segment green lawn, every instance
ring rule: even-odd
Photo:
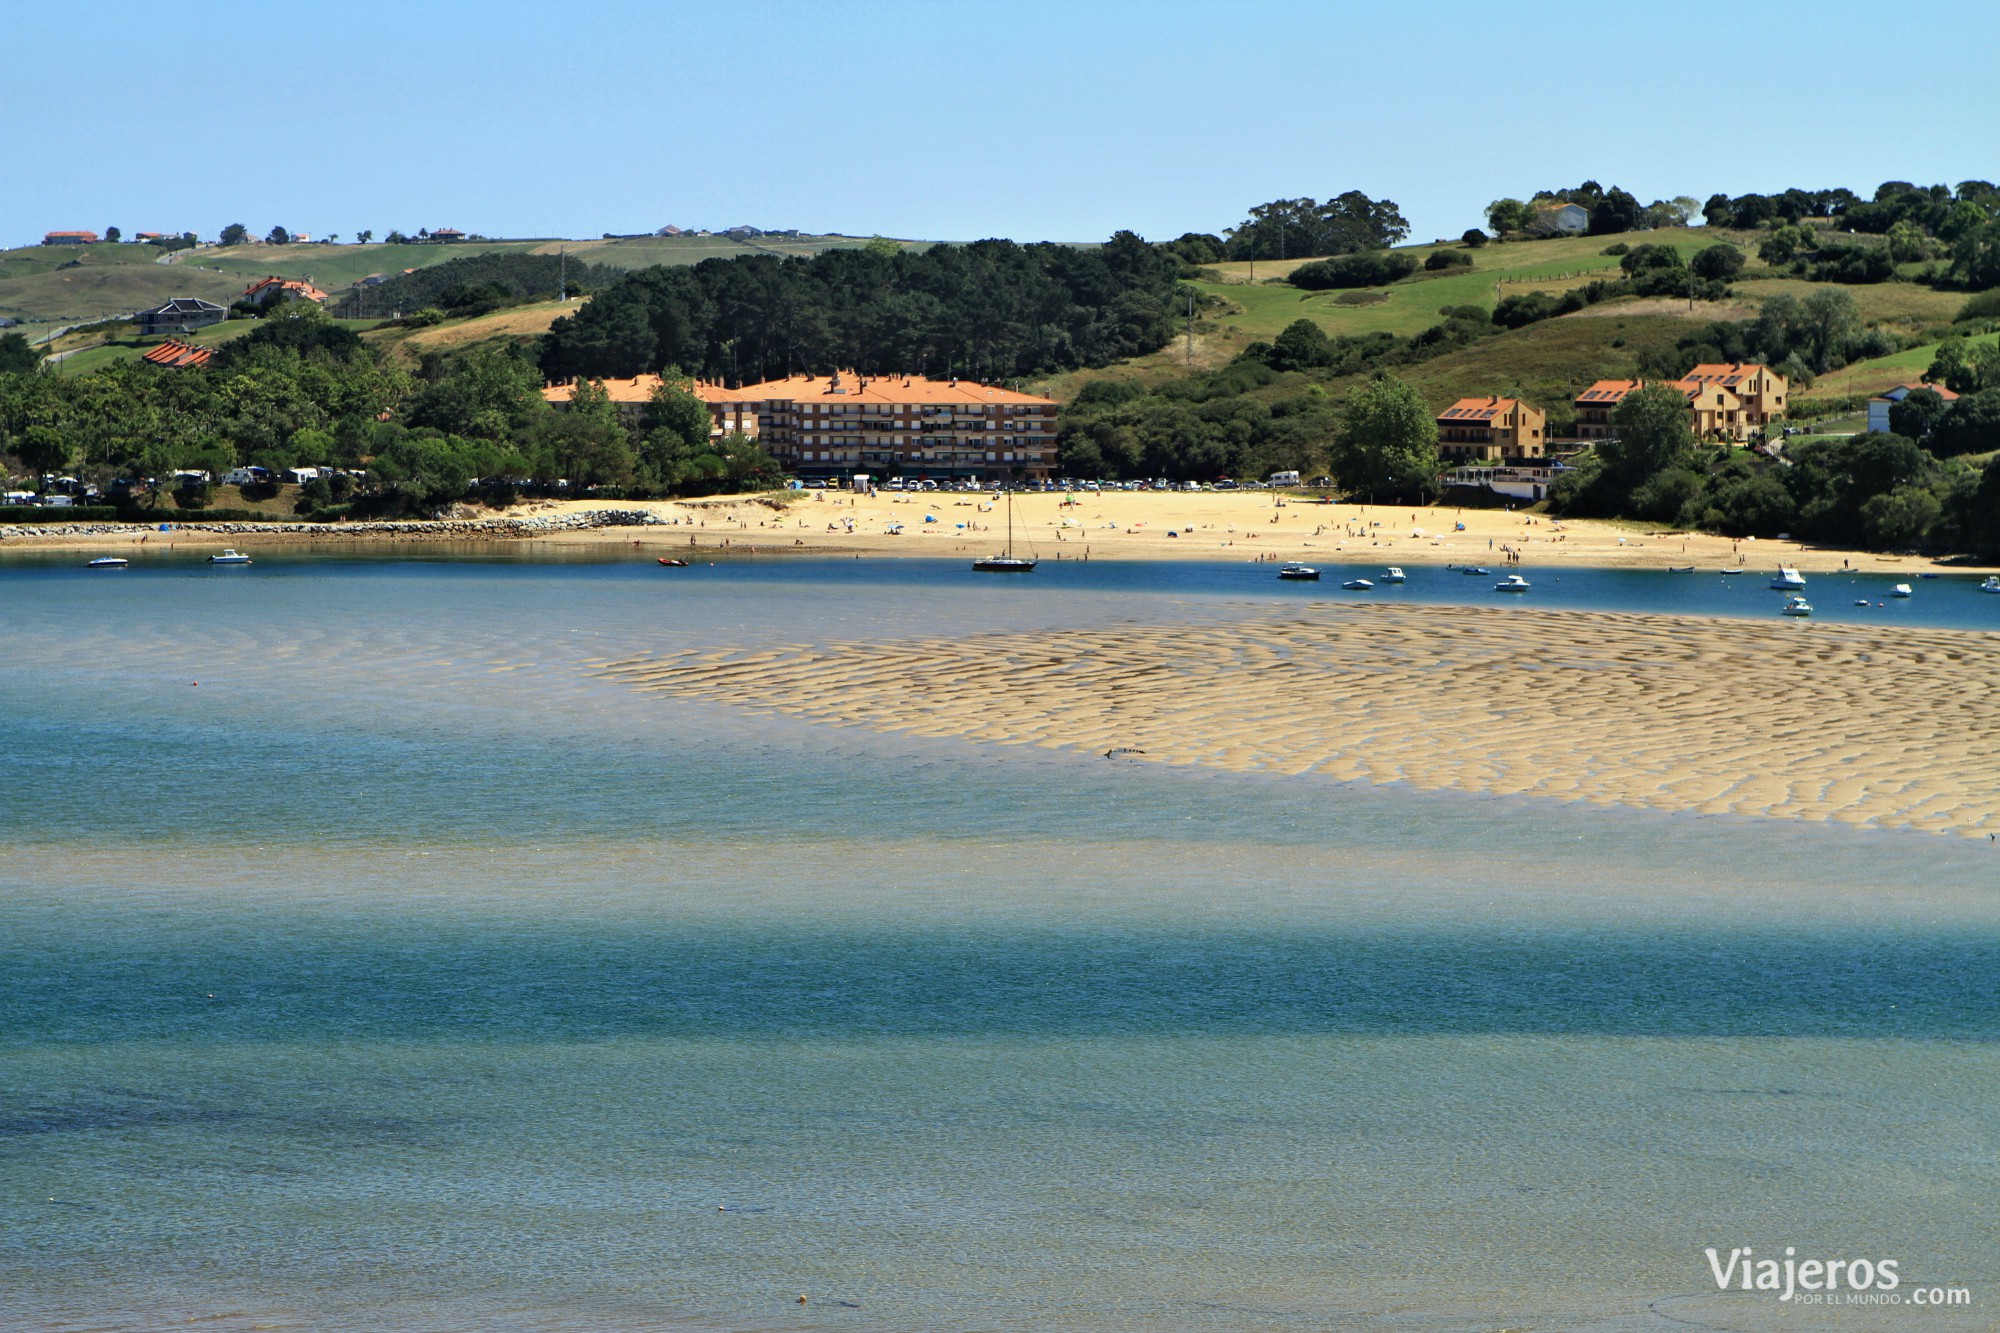
[[[1818,377],[1810,389],[1802,391],[1800,396],[1819,398],[1841,397],[1859,394],[1874,394],[1897,384],[1921,378],[1934,359],[1938,343],[1928,343],[1890,356],[1855,363],[1839,371]],[[1969,343],[1978,344],[2000,342],[2000,332],[1968,338]]]

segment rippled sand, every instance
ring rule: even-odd
[[[1325,605],[1207,624],[997,633],[961,637],[683,653],[604,664],[604,673],[640,689],[886,731],[1045,747],[1119,759],[1694,811],[1877,824],[1971,835],[1998,829],[1993,779],[2000,729],[1992,704],[2000,662],[1992,637],[1978,633],[1501,608]]]

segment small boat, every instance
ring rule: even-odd
[[[1356,578],[1345,581],[1341,586],[1345,589],[1362,591],[1371,590],[1375,586],[1370,580],[1363,578]]]
[[[1317,568],[1296,562],[1289,562],[1281,566],[1277,576],[1280,580],[1303,581],[1318,581],[1321,573]]]
[[[1910,585],[1906,583],[1900,583],[1893,586],[1889,595],[1893,598],[1909,598],[1913,595]]]
[[[1032,572],[1038,563],[1035,559],[1014,556],[1012,511],[1013,493],[1011,489],[1006,493],[1007,505],[1007,540],[1003,554],[973,561],[972,569],[981,572],[1004,572],[1011,573]],[[927,516],[926,521],[935,521]]]
[[[1802,589],[1806,586],[1806,581],[1796,568],[1781,565],[1777,574],[1769,585],[1773,590],[1792,591]]]
[[[94,569],[122,569],[128,566],[130,561],[126,558],[113,556],[99,556],[88,561],[86,567]]]
[[[1494,586],[1495,591],[1512,593],[1525,592],[1529,590],[1532,585],[1521,575],[1517,573],[1508,575]]]
[[[1870,606],[1870,602],[1865,598],[1855,599],[1854,606],[1865,608]]]
[[[1488,576],[1492,573],[1489,568],[1477,566],[1467,566],[1460,569],[1461,574],[1476,576]]]
[[[1744,574],[1745,570],[1740,567],[1725,567],[1720,570],[1721,574],[1727,576]]]
[[[683,559],[668,557],[659,557],[658,562],[661,566],[672,567],[688,567],[688,562]]]
[[[1783,615],[1793,617],[1803,617],[1812,615],[1813,608],[1802,596],[1795,595],[1788,597],[1781,611]]]
[[[1407,577],[1400,567],[1390,566],[1380,578],[1381,582],[1391,584],[1400,584],[1405,582]]]
[[[1936,579],[1942,576],[1935,572],[1921,572],[1916,576],[1920,579]]]
[[[1979,590],[1984,593],[1993,593],[2000,594],[2000,576],[1990,575],[1981,583]]]
[[[209,563],[224,565],[247,565],[253,562],[249,556],[239,553],[233,548],[226,548],[222,553],[209,556]]]
[[[1696,568],[1693,564],[1683,566],[1669,566],[1666,572],[1673,573],[1694,573]]]

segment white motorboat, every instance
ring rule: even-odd
[[[1806,585],[1806,581],[1796,568],[1781,565],[1777,574],[1769,585],[1773,590],[1792,591],[1803,589]]]
[[[1900,583],[1893,586],[1889,596],[1893,598],[1909,598],[1913,595],[1911,587],[1908,583]]]
[[[1980,586],[1980,592],[2000,594],[2000,575],[1989,575]]]
[[[1400,567],[1390,566],[1379,580],[1384,583],[1395,584],[1405,583],[1407,576]]]
[[[1810,604],[1801,596],[1794,595],[1787,598],[1781,612],[1784,616],[1799,617],[1811,616],[1813,609]]]
[[[249,556],[239,553],[233,548],[226,548],[223,552],[209,557],[209,563],[221,565],[247,565],[253,562]]]
[[[94,569],[120,569],[125,568],[130,564],[127,558],[112,556],[99,556],[88,561],[86,567]]]
[[[1518,593],[1528,591],[1532,585],[1519,573],[1508,575],[1502,580],[1494,585],[1494,590],[1500,592]]]
[[[1364,578],[1356,578],[1345,581],[1342,585],[1344,589],[1361,591],[1372,590],[1374,583]]]
[[[1277,576],[1280,580],[1297,581],[1318,581],[1321,573],[1317,568],[1297,562],[1286,562],[1280,569]]]
[[[1721,574],[1725,576],[1740,575],[1746,571],[1740,567],[1725,567],[1720,570]]]
[[[1868,599],[1864,598],[1855,599],[1854,606],[1865,608],[1871,605]]]

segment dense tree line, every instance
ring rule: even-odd
[[[743,382],[851,367],[865,373],[959,374],[990,382],[1092,366],[1157,350],[1173,335],[1179,262],[1128,231],[1095,248],[989,240],[962,246],[936,246],[922,253],[837,249],[801,259],[752,256],[636,271],[608,285],[574,316],[558,320],[541,344],[539,365],[552,381],[587,376],[627,377],[677,365],[703,377]]]
[[[1406,238],[1410,227],[1393,200],[1376,201],[1360,191],[1348,191],[1322,203],[1312,198],[1282,199],[1255,206],[1246,220],[1230,230],[1222,258],[1237,260],[1335,256],[1390,247]]]
[[[135,360],[70,378],[40,373],[0,339],[0,448],[26,476],[74,474],[109,488],[115,479],[170,479],[179,469],[205,471],[217,479],[239,465],[330,468],[365,473],[360,483],[344,476],[309,483],[300,510],[324,515],[428,512],[466,498],[475,477],[487,498],[505,499],[521,487],[616,488],[619,493],[697,493],[776,480],[776,470],[765,451],[741,437],[711,439],[708,412],[683,381],[670,382],[637,422],[627,426],[599,390],[581,389],[574,410],[558,412],[543,399],[541,371],[525,355],[488,349],[426,362],[414,371],[395,355],[376,349],[305,301],[281,305],[200,369],[164,369]],[[170,488],[140,491],[143,504],[200,507],[208,488],[191,486],[175,497]]]

